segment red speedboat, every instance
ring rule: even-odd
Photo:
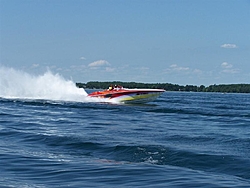
[[[162,89],[129,89],[121,87],[116,87],[118,88],[110,88],[106,90],[100,91],[96,91],[87,95],[90,97],[95,97],[109,99],[111,103],[112,101],[114,102],[133,103],[145,103],[150,102],[154,100],[162,94],[162,93],[166,91]]]

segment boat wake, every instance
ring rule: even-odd
[[[14,69],[12,68],[0,67],[0,98],[5,98],[10,99],[14,98],[21,99],[31,99],[54,100],[66,101],[85,102],[106,102],[106,100],[104,99],[91,98],[86,95],[88,95],[84,89],[77,88],[73,81],[64,79],[61,75],[55,74],[48,70],[48,71],[41,75],[32,75],[23,71]]]

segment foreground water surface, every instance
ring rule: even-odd
[[[0,98],[0,167],[1,171],[0,182],[1,187],[148,187],[250,187],[250,94],[244,94],[166,92],[154,102],[143,105],[134,105],[114,104],[83,101],[51,100],[11,98]]]

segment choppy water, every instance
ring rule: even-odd
[[[250,95],[246,94],[187,93],[179,92],[165,92],[158,100],[146,105],[128,105],[86,102],[25,99],[12,99],[0,98],[0,167],[1,171],[0,184],[4,187],[128,187],[235,187],[250,187]]]

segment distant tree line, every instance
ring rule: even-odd
[[[167,83],[147,83],[127,82],[116,81],[110,82],[106,82],[90,81],[92,82],[82,83],[76,83],[76,86],[80,88],[97,89],[105,89],[109,87],[111,85],[120,85],[124,87],[125,88],[139,88],[160,89],[164,89],[167,91],[176,91],[197,92],[213,92],[232,93],[250,93],[250,84],[224,84],[218,85],[214,84],[207,87],[203,85],[198,86],[190,85],[182,86],[182,85]]]

